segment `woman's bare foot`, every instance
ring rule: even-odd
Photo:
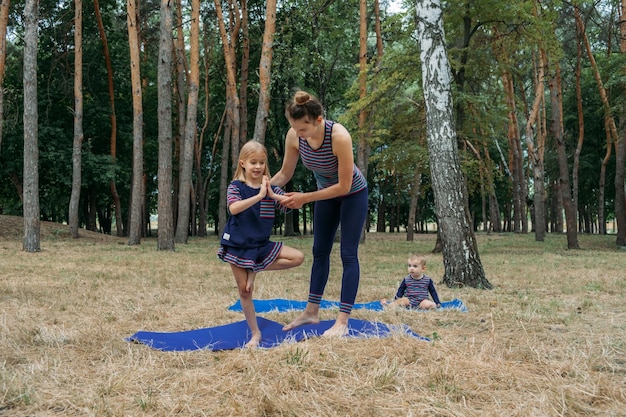
[[[261,333],[259,332],[260,333],[253,334],[249,342],[244,346],[247,349],[257,348],[261,340]]]
[[[336,320],[332,327],[328,329],[323,333],[323,337],[325,337],[336,338],[345,336],[348,332],[348,324],[346,323],[341,323],[337,321]]]
[[[284,332],[290,330],[302,325],[309,324],[315,324],[319,323],[319,317],[317,313],[309,313],[305,311],[302,314],[289,324],[285,325],[283,328]]]

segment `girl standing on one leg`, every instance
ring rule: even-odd
[[[267,152],[264,146],[258,142],[249,141],[241,148],[237,169],[227,191],[227,202],[230,215],[222,236],[218,256],[221,260],[230,263],[237,286],[244,316],[251,331],[251,340],[246,344],[247,348],[255,347],[261,342],[261,332],[258,326],[252,296],[256,274],[263,270],[281,270],[301,265],[304,259],[303,253],[280,242],[273,242],[269,240],[274,222],[274,216],[276,205],[286,211],[286,207],[278,204],[287,198],[279,187],[270,185],[269,179],[270,175],[267,163]]]
[[[330,267],[330,256],[336,231],[341,223],[341,256],[343,268],[340,305],[340,310],[333,326],[325,332],[325,336],[342,336],[348,332],[348,320],[357,295],[360,276],[360,267],[358,257],[358,245],[368,208],[368,193],[366,180],[354,162],[351,136],[344,126],[325,119],[323,107],[318,99],[303,91],[298,91],[286,108],[286,116],[291,127],[285,137],[285,152],[281,169],[272,179],[272,184],[283,186],[292,178],[299,158],[307,168],[313,172],[317,182],[317,191],[302,193],[286,193],[287,198],[280,203],[289,208],[300,208],[307,203],[315,201],[313,259],[308,300],[304,313],[283,328],[289,330],[301,325],[319,322],[319,308],[328,278]]]

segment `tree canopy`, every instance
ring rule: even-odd
[[[620,130],[618,140],[610,138],[607,120],[614,118],[617,126],[625,126],[624,94],[626,59],[620,40],[620,2],[613,0],[564,2],[544,1],[453,0],[443,3],[446,43],[452,74],[458,145],[474,230],[527,232],[535,229],[535,204],[544,200],[545,230],[562,233],[565,229],[557,140],[561,137],[550,127],[552,117],[562,111],[562,135],[568,174],[577,179],[568,186],[576,191],[576,230],[588,233],[618,233],[618,221],[623,214],[623,162],[618,145],[626,135]],[[425,132],[425,116],[413,0],[403,1],[401,12],[391,12],[388,3],[382,1],[381,32],[384,54],[378,63],[373,7],[368,1],[367,95],[359,96],[359,4],[357,0],[284,0],[277,3],[268,118],[264,142],[269,151],[271,172],[278,171],[287,124],[283,107],[296,87],[315,93],[325,105],[328,119],[339,120],[358,136],[358,112],[368,110],[367,141],[369,146],[370,230],[397,232],[409,229],[418,232],[432,231],[436,222]],[[93,2],[83,3],[83,128],[80,226],[110,234],[117,218],[110,183],[116,183],[122,219],[127,223],[130,211],[133,157],[133,103],[125,1],[107,0],[98,2],[113,68],[117,145],[114,158],[111,151],[111,111],[106,65]],[[37,64],[37,91],[40,209],[41,219],[67,223],[72,179],[72,159],[74,91],[74,5],[73,1],[39,1]],[[231,177],[230,159],[224,159],[228,79],[215,2],[201,2],[200,9],[198,110],[195,125],[196,145],[192,180],[196,191],[204,188],[204,222],[199,221],[198,203],[191,208],[190,233],[199,234],[198,228],[217,229],[219,218],[220,177]],[[13,1],[9,8],[2,92],[2,139],[0,143],[0,214],[23,215],[24,113],[24,68],[26,8],[23,1]],[[143,121],[143,180],[145,187],[145,217],[158,216],[159,116],[158,108],[159,2],[138,2],[138,13]],[[242,99],[246,137],[237,138],[240,144],[253,136],[259,95],[259,71],[266,14],[265,1],[229,1],[222,3],[223,17],[233,51],[237,93]],[[191,2],[180,2],[174,9],[174,42],[182,36],[182,58],[172,64],[173,180],[176,194],[180,164],[190,72]],[[560,102],[551,101],[548,80],[559,67],[563,93]],[[315,187],[312,177],[300,166],[292,186],[303,191]],[[538,162],[531,152],[543,152],[541,188],[532,172]],[[410,216],[412,189],[419,186],[414,216]],[[584,25],[583,33],[576,28],[575,7]],[[537,69],[545,64],[545,78],[539,78]],[[537,96],[537,85],[545,83],[544,94]],[[584,52],[584,34],[592,50]],[[534,102],[538,102],[536,120],[532,119]],[[151,234],[150,223],[146,223],[142,233]],[[602,101],[599,79],[607,99]],[[296,227],[309,217],[297,218]]]

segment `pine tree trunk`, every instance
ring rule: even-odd
[[[135,245],[140,244],[141,240],[143,223],[143,196],[144,192],[143,183],[143,120],[142,97],[142,88],[140,74],[140,57],[138,25],[136,0],[127,0],[127,18],[129,41],[130,58],[133,113],[133,165],[129,230],[129,245]]]
[[[545,204],[546,196],[544,182],[544,163],[545,133],[541,127],[540,116],[540,110],[544,101],[544,83],[545,65],[544,52],[540,50],[537,54],[538,61],[536,66],[537,70],[535,78],[535,95],[532,107],[529,112],[528,119],[526,125],[526,141],[529,160],[531,163],[533,175],[533,182],[535,190],[533,201],[534,211],[534,219],[535,241],[544,241],[546,228],[545,211]]]
[[[583,53],[580,39],[581,37],[579,25],[576,25],[577,43],[577,57],[575,71],[576,96],[578,123],[578,139],[576,149],[574,153],[574,158],[572,170],[572,198],[575,209],[578,209],[579,205],[579,175],[580,157],[584,141],[585,131],[583,104],[581,81],[582,55]],[[579,13],[578,7],[575,7],[575,13]]]
[[[74,63],[74,132],[72,156],[72,186],[69,206],[68,221],[71,236],[78,239],[79,217],[79,208],[81,188],[81,181],[82,171],[81,167],[83,134],[83,104],[82,79],[82,0],[75,0],[74,37],[75,42]]]
[[[24,104],[23,126],[24,130],[23,201],[24,234],[23,245],[23,250],[27,252],[40,252],[40,216],[38,164],[39,160],[38,141],[38,113],[37,90],[37,60],[38,38],[38,0],[26,0],[24,12],[24,51],[23,66]]]
[[[265,25],[260,62],[259,63],[259,98],[255,121],[255,127],[253,135],[253,139],[264,144],[270,105],[271,69],[273,54],[273,47],[276,25],[276,0],[268,0],[266,4]]]
[[[615,147],[615,161],[616,165],[615,184],[615,215],[617,226],[617,231],[616,244],[619,246],[626,246],[626,192],[625,187],[626,151],[626,105],[622,104],[620,118],[620,136],[616,138]],[[626,55],[626,20],[626,0],[622,0],[620,11],[620,52]]]
[[[435,199],[435,206],[443,247],[443,256],[445,271],[443,281],[449,286],[465,286],[490,289],[492,286],[486,278],[478,253],[477,243],[472,229],[469,215],[466,186],[460,166],[453,115],[453,106],[451,90],[451,74],[446,49],[441,6],[439,0],[418,0],[416,8],[417,14],[417,35],[422,65],[422,82],[426,107],[427,130],[432,182]]]
[[[624,191],[624,137],[620,138],[615,121],[611,114],[611,106],[594,56],[580,14],[574,14],[582,39],[597,85],[604,110],[605,124],[606,131],[610,134],[606,139],[615,145],[615,162],[616,166],[615,181],[615,218],[617,222],[617,245],[626,245],[626,214],[623,209],[626,205]],[[620,45],[620,49],[622,53],[626,53],[626,40],[623,35],[626,23],[622,15],[620,15],[620,33],[622,33]],[[610,155],[608,149],[602,168],[603,170],[605,163]],[[626,0],[622,0],[622,13],[626,4]],[[603,175],[601,175],[600,181],[602,188]],[[599,192],[603,193],[605,189],[601,188]],[[621,118],[626,118],[622,113]],[[621,155],[617,153],[621,151]]]
[[[1,0],[0,7],[0,153],[2,148],[3,127],[4,115],[4,78],[6,70],[6,34],[7,30],[10,0]]]
[[[176,4],[175,23],[176,30],[173,43],[176,79],[173,85],[174,99],[176,104],[175,119],[176,130],[173,136],[173,159],[174,163],[173,170],[173,193],[172,197],[173,201],[173,218],[174,228],[177,227],[179,215],[180,183],[180,177],[182,170],[184,141],[185,133],[186,113],[185,98],[187,93],[186,88],[186,79],[188,71],[185,50],[185,35],[184,18],[182,4],[182,0],[175,0]]]
[[[502,75],[503,84],[508,110],[508,128],[507,133],[509,145],[509,162],[507,171],[511,180],[512,185],[513,205],[513,216],[511,229],[516,233],[520,233],[523,229],[521,220],[524,209],[522,196],[526,186],[524,179],[524,175],[519,174],[524,169],[520,168],[521,160],[519,153],[521,139],[519,133],[519,127],[513,82],[511,75],[506,72]]]
[[[612,153],[612,147],[611,134],[607,128],[608,126],[606,118],[605,117],[606,150],[605,155],[602,161],[600,171],[598,191],[598,212],[599,234],[604,235],[607,233],[606,228],[605,205],[605,196],[606,174],[606,169]]]
[[[616,245],[621,246],[626,246],[626,204],[625,179],[624,171],[626,167],[626,111],[622,110],[625,114],[622,114],[620,118],[620,130],[621,134],[620,138],[615,144],[615,162],[616,166],[615,183],[615,215],[617,226]]]
[[[564,134],[562,114],[562,98],[560,76],[560,70],[557,63],[549,82],[552,114],[552,133],[555,138],[557,150],[560,178],[559,182],[566,220],[566,232],[568,245],[568,249],[579,249],[579,245],[577,237],[577,229],[576,208],[574,207],[571,195],[571,188],[569,178],[569,172],[566,149],[564,139]]]
[[[158,185],[158,219],[157,250],[168,250],[173,251],[175,247],[173,236],[172,165],[172,73],[171,69],[172,61],[172,34],[173,16],[172,3],[167,0],[162,0],[160,8],[160,33],[157,84],[158,82],[158,171],[157,175]]]
[[[239,129],[240,142],[243,144],[248,138],[248,103],[247,96],[248,88],[249,70],[250,52],[249,25],[247,0],[241,0],[241,48],[239,52],[241,55],[241,65],[239,73],[239,118],[240,122]]]
[[[231,164],[234,168],[238,161],[240,145],[240,114],[239,110],[240,104],[239,97],[237,93],[236,64],[236,44],[240,26],[240,20],[237,14],[237,10],[232,7],[230,11],[231,15],[230,18],[232,22],[237,22],[228,33],[226,29],[221,4],[219,0],[214,0],[222,43],[227,76],[226,87],[226,107],[230,136],[230,144]]]
[[[94,11],[97,23],[100,38],[103,45],[103,52],[107,73],[108,93],[111,110],[110,117],[111,122],[110,145],[110,152],[112,165],[114,172],[117,158],[117,122],[115,106],[115,94],[113,80],[113,72],[111,58],[109,50],[108,43],[100,11],[99,0],[94,0]],[[120,200],[116,185],[115,178],[109,184],[112,197],[116,221],[116,235],[120,237],[124,236],[124,225]]]
[[[192,174],[193,170],[195,135],[196,137],[197,114],[197,110],[199,91],[199,23],[200,19],[199,12],[199,0],[192,0],[190,43],[190,69],[189,80],[187,84],[188,95],[185,127],[182,150],[179,176],[178,215],[175,240],[179,243],[187,243],[189,232],[190,215],[195,215],[195,210],[190,204],[193,191]]]

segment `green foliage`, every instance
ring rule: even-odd
[[[372,217],[386,217],[395,226],[407,223],[410,191],[415,185],[415,171],[421,173],[418,221],[434,220],[418,48],[415,40],[414,1],[404,1],[407,12],[382,16],[383,60],[377,63],[373,16],[368,2],[367,95],[360,97],[358,84],[359,22],[359,1],[289,0],[279,2],[273,55],[271,103],[266,138],[271,173],[280,169],[288,125],[283,108],[297,87],[317,95],[325,105],[327,118],[346,125],[356,142],[365,137],[371,150],[368,173]],[[517,114],[521,134],[534,89],[534,56],[543,48],[550,62],[558,62],[562,70],[565,130],[571,172],[578,135],[577,98],[573,87],[577,52],[572,4],[553,2],[484,0],[479,2],[443,1],[447,48],[454,78],[453,95],[462,165],[469,194],[470,210],[478,219],[485,193],[485,173],[491,177],[503,217],[510,216],[512,183],[507,173],[508,153],[508,110],[502,86],[502,74],[510,74],[515,83]],[[83,70],[84,120],[82,207],[94,198],[99,211],[108,211],[111,204],[110,182],[114,180],[125,212],[129,200],[132,163],[132,104],[125,2],[104,0],[100,6],[113,67],[117,126],[117,150],[115,162],[111,156],[111,108],[109,100],[107,73],[92,3],[84,3]],[[40,2],[38,69],[41,217],[65,222],[71,186],[73,127],[74,6],[72,1],[51,2]],[[209,221],[217,215],[222,138],[221,122],[225,104],[225,67],[213,2],[202,2],[201,80],[209,79],[208,91],[201,86],[197,125],[203,135],[201,175],[211,179],[207,184]],[[18,188],[22,176],[23,146],[22,117],[24,113],[22,91],[23,1],[12,2],[7,46],[2,145],[0,156],[0,210],[5,214],[21,214],[21,204]],[[157,211],[157,107],[158,2],[141,3],[143,101],[145,170],[148,212]],[[623,116],[626,55],[614,52],[619,38],[611,19],[613,2],[577,1],[609,97],[612,115]],[[598,172],[606,151],[604,113],[587,57],[583,54],[582,89],[585,136],[580,158],[579,204],[592,212],[598,208]],[[265,21],[265,1],[249,1],[250,69],[247,94],[248,132],[253,132],[258,95],[258,66]],[[312,175],[299,164],[293,179],[294,190],[307,191],[316,188]],[[546,186],[559,176],[550,137],[546,153]],[[614,186],[604,187],[607,218],[613,215]],[[183,10],[183,28],[175,27],[175,35],[188,35],[188,9]],[[615,170],[614,155],[607,165],[607,184],[612,184]],[[174,135],[179,134],[176,100],[172,105]],[[367,124],[359,132],[358,117],[363,110],[367,115]],[[237,50],[237,70],[241,69],[241,49]],[[470,145],[481,153],[480,161],[470,149]]]

